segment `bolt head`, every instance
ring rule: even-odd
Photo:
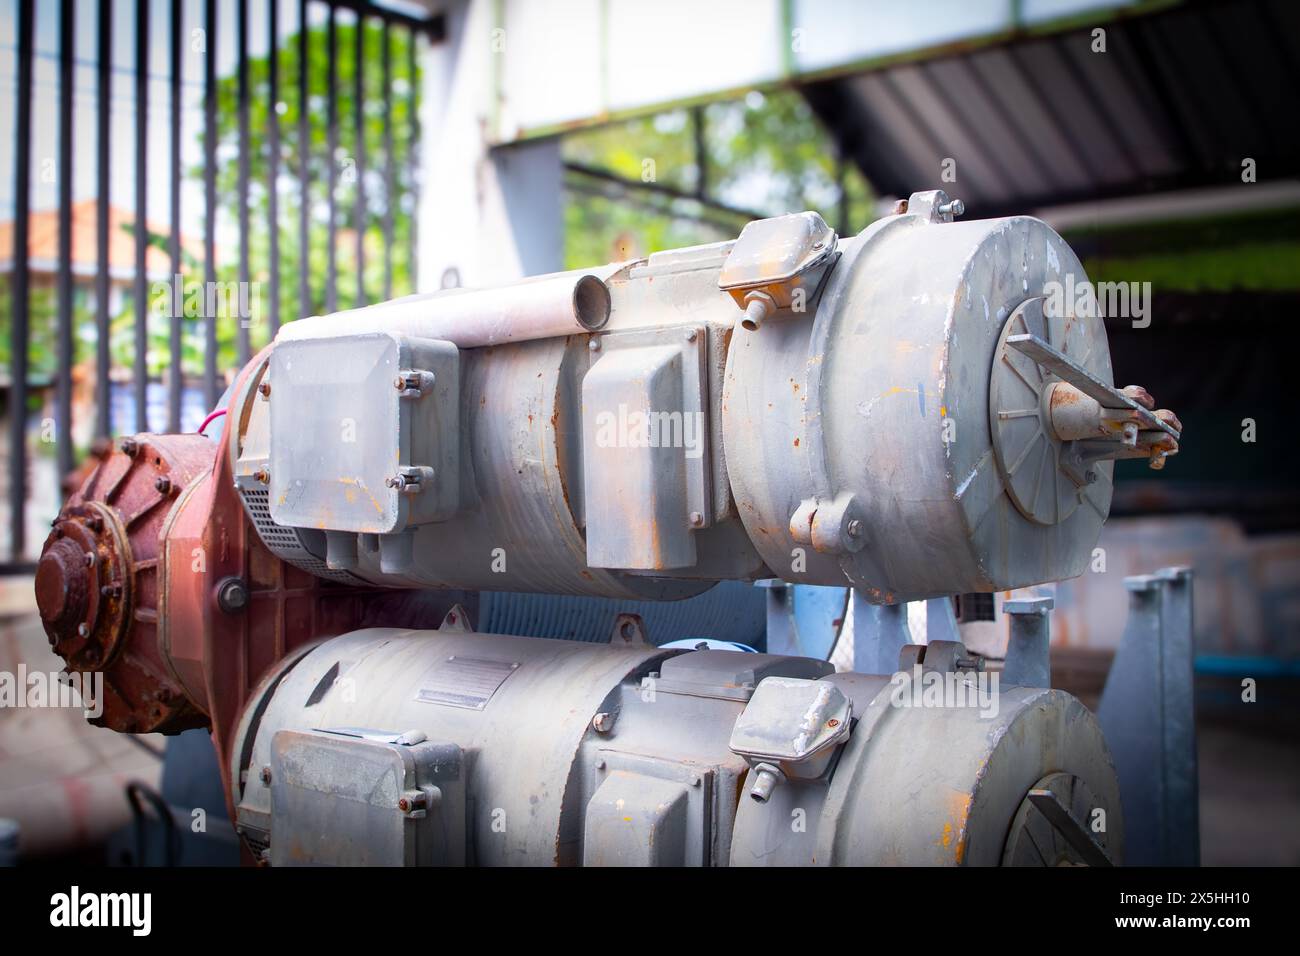
[[[591,352],[596,352],[600,350],[601,346],[599,339],[593,338],[589,340],[588,347]]]
[[[270,786],[272,779],[272,772],[270,766],[264,766],[260,772],[260,778],[263,785]]]
[[[170,479],[165,476],[158,476],[155,481],[155,489],[161,494],[166,495],[170,493],[172,489],[172,484]]]
[[[269,397],[271,390],[271,385],[268,380],[264,380],[259,384],[258,389],[259,393],[264,397]]]
[[[691,511],[689,517],[689,522],[692,527],[702,527],[704,523],[704,518],[701,512],[697,511]]]
[[[849,537],[856,539],[861,537],[863,533],[863,525],[861,519],[852,519],[847,523],[846,531]]]
[[[219,584],[217,594],[218,605],[224,612],[232,614],[237,613],[245,609],[249,602],[250,596],[247,584],[241,579],[232,577],[226,579]]]

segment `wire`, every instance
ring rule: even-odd
[[[197,434],[203,434],[210,423],[220,417],[226,415],[227,409],[223,408],[211,412],[203,421],[197,430]]]

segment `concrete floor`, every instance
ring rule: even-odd
[[[1245,719],[1214,711],[1198,716],[1198,747],[1200,790],[1200,820],[1202,863],[1207,866],[1300,866],[1300,736],[1300,710],[1292,699],[1280,710],[1273,707]],[[1295,687],[1280,686],[1277,690],[1294,697]],[[1261,691],[1268,693],[1271,685],[1261,680]],[[1266,707],[1261,697],[1261,703],[1241,706]]]

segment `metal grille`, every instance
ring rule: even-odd
[[[269,493],[264,489],[248,486],[242,482],[237,486],[247,512],[252,518],[256,531],[267,548],[283,560],[314,575],[343,583],[354,584],[365,584],[362,580],[345,571],[332,570],[306,547],[298,529],[279,525],[274,522],[269,511]]]

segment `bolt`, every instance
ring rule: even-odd
[[[847,523],[846,531],[849,537],[855,539],[861,537],[863,530],[863,526],[860,519],[852,519]]]
[[[156,479],[154,484],[157,491],[164,496],[169,495],[173,487],[169,477],[160,475]]]
[[[697,337],[697,332],[693,329],[689,329],[685,334],[685,339],[688,343],[692,343],[696,341]]]
[[[87,528],[93,532],[97,533],[101,531],[103,527],[102,519],[99,516],[93,515],[86,519],[85,523]]]
[[[271,385],[269,380],[264,380],[258,385],[258,390],[263,398],[269,398],[271,391]]]
[[[702,778],[697,774],[690,777],[690,785],[693,787],[697,787],[701,786],[702,782]]]
[[[692,527],[701,527],[704,523],[704,518],[701,512],[697,511],[692,511],[689,515],[689,522]]]
[[[948,202],[941,204],[938,208],[938,212],[942,215],[950,215],[956,218],[964,215],[965,209],[964,202],[959,199],[953,199]]]
[[[85,638],[89,636],[90,632],[90,628],[86,622],[81,622],[78,626],[77,632],[80,637]]]
[[[138,442],[132,438],[122,439],[121,446],[121,451],[129,457],[133,457],[138,453],[139,447]]]
[[[230,577],[219,583],[217,591],[218,606],[225,612],[231,614],[238,613],[248,606],[250,596],[248,587],[242,580],[236,577]]]
[[[593,338],[589,340],[588,347],[591,352],[596,352],[600,350],[601,346],[599,339]]]
[[[84,555],[84,562],[86,567],[93,568],[96,562],[96,557],[94,552],[86,552]]]
[[[260,779],[264,786],[270,786],[272,779],[272,772],[270,766],[264,766],[260,772]]]
[[[613,727],[615,718],[613,714],[608,712],[600,712],[593,717],[592,726],[595,731],[602,734],[609,733]]]
[[[253,478],[260,483],[265,484],[269,484],[270,476],[269,470],[264,467],[259,469],[253,474]]]
[[[398,806],[399,810],[405,813],[410,811],[411,806],[410,801],[404,797],[399,799]]]
[[[595,768],[598,770],[604,770],[606,766],[606,761],[602,758],[598,758],[595,762]]]

